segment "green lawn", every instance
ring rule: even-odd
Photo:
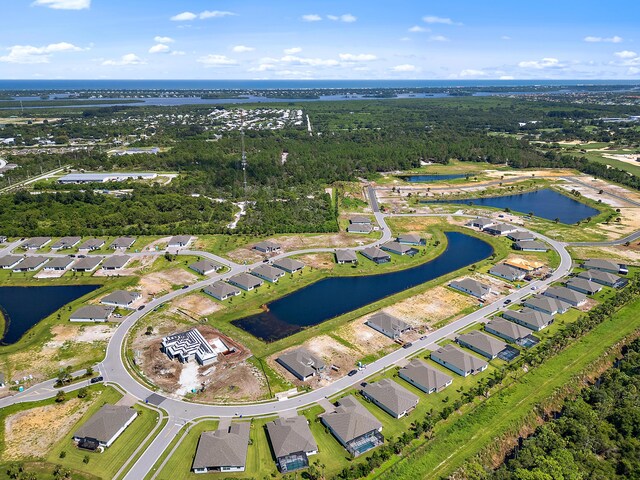
[[[73,470],[87,473],[106,480],[113,479],[115,475],[134,452],[137,447],[144,443],[156,425],[159,419],[158,413],[150,409],[136,405],[135,407],[139,414],[134,421],[110,447],[106,449],[104,453],[94,453],[81,450],[75,447],[72,440],[72,435],[75,430],[86,421],[106,403],[115,403],[121,398],[121,394],[112,389],[107,389],[70,431],[69,433],[56,443],[47,457],[48,462],[62,465]],[[82,462],[86,455],[90,458],[88,463]],[[66,451],[65,458],[60,458],[60,452]]]
[[[461,416],[456,415],[446,422],[438,424],[434,431],[436,440],[425,443],[405,460],[400,462],[390,471],[380,469],[372,473],[368,478],[392,478],[396,480],[423,478],[440,478],[448,476],[474,455],[490,445],[495,438],[518,427],[530,415],[537,404],[543,401],[602,356],[609,348],[640,327],[640,316],[636,315],[640,304],[639,299],[617,312],[613,320],[604,322],[569,347],[540,366],[521,376],[518,381],[496,393]]]

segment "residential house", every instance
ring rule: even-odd
[[[566,287],[549,287],[543,294],[544,296],[558,300],[569,304],[575,307],[581,306],[586,302],[587,298],[584,294],[568,288]]]
[[[362,395],[367,399],[371,401],[383,410],[398,420],[407,414],[417,406],[419,399],[417,396],[395,382],[389,379],[383,379],[376,382],[367,384],[361,391]]]
[[[276,283],[280,278],[284,277],[285,273],[283,270],[274,267],[266,264],[262,264],[252,270],[251,274],[267,281],[271,283]]]
[[[169,249],[173,248],[178,249],[187,247],[191,242],[193,238],[189,235],[178,235],[170,238],[168,245]]]
[[[404,367],[399,370],[399,377],[413,385],[424,392],[428,394],[440,391],[452,384],[452,377],[429,365],[425,362],[415,357]]]
[[[405,322],[385,312],[380,311],[371,316],[365,323],[367,325],[394,340],[400,337],[405,332],[410,330],[411,326]]]
[[[486,227],[484,231],[490,234],[498,236],[502,236],[517,232],[517,227],[509,224],[503,223],[499,223],[499,224]]]
[[[21,244],[20,248],[27,250],[37,250],[43,247],[52,241],[51,237],[34,237],[29,239],[28,239]]]
[[[205,431],[200,436],[192,466],[192,471],[196,473],[219,472],[241,472],[245,471],[248,447],[250,440],[250,430],[251,424],[247,422],[236,422],[227,427],[212,431]]]
[[[130,308],[137,300],[141,298],[141,294],[136,291],[116,290],[101,299],[100,303],[104,305],[109,305],[109,306],[125,308]]]
[[[70,249],[76,246],[81,241],[81,237],[77,236],[66,236],[68,237],[63,237],[58,240],[51,245],[51,250],[59,250]]]
[[[371,220],[369,217],[363,216],[354,216],[349,219],[350,224],[355,225],[362,225],[371,224]]]
[[[70,322],[107,322],[113,313],[114,308],[112,307],[92,305],[84,306],[76,310],[70,317]]]
[[[602,285],[583,278],[574,277],[568,280],[565,285],[568,288],[587,295],[592,295],[602,290]]]
[[[556,303],[561,303],[547,297],[532,297],[524,303],[525,308],[519,311],[511,310],[505,310],[502,317],[534,331],[540,331],[553,323],[553,317],[557,311]],[[549,313],[549,310],[554,311],[555,313]],[[568,308],[570,307],[566,304],[562,304]]]
[[[496,221],[491,219],[478,217],[478,218],[472,220],[467,223],[466,226],[478,228],[478,229],[483,230],[489,227],[496,225]]]
[[[94,256],[89,256],[79,259],[72,267],[72,271],[81,272],[90,272],[95,270],[102,261],[104,257]]]
[[[526,231],[515,231],[507,234],[507,238],[515,242],[524,241],[532,241],[536,238],[534,234],[530,232]]]
[[[406,245],[421,246],[426,244],[425,238],[421,238],[419,234],[408,233],[400,235],[396,238],[396,241],[401,244]]]
[[[300,271],[304,268],[305,264],[297,260],[289,258],[281,258],[283,259],[275,260],[273,263],[274,266],[288,273],[294,273]]]
[[[43,265],[47,263],[49,259],[47,257],[39,256],[27,256],[17,265],[13,268],[13,272],[27,272],[36,271],[42,267]]]
[[[241,273],[236,275],[229,278],[228,281],[230,284],[238,287],[246,291],[250,291],[261,286],[264,282],[259,278],[253,275],[246,273]]]
[[[104,239],[89,239],[79,246],[79,250],[85,250],[92,251],[101,249],[105,244],[106,243]]]
[[[459,281],[452,281],[449,285],[450,287],[462,292],[469,294],[479,299],[483,299],[492,292],[491,287],[476,280],[469,278],[465,278]]]
[[[74,258],[66,256],[68,257],[58,257],[50,259],[45,265],[43,269],[46,271],[64,271],[68,269],[74,261]]]
[[[500,277],[509,281],[515,281],[522,280],[526,277],[526,272],[524,271],[503,263],[493,266],[489,271],[490,274]]]
[[[109,248],[114,250],[131,248],[131,246],[135,243],[136,237],[124,237],[118,237],[110,244]]]
[[[627,266],[623,264],[609,260],[601,259],[590,259],[583,262],[581,266],[582,268],[589,269],[597,270],[614,274],[627,274],[628,270]]]
[[[253,249],[263,253],[275,253],[281,251],[281,246],[274,242],[267,240],[266,241],[262,241],[253,246]]]
[[[214,273],[223,268],[221,264],[210,260],[204,259],[189,265],[189,268],[193,270],[202,275],[208,275]]]
[[[452,344],[448,344],[431,352],[430,356],[432,360],[450,370],[464,377],[484,371],[488,366],[487,362],[456,347]]]
[[[533,330],[521,325],[500,317],[495,317],[485,325],[485,331],[502,338],[507,341],[516,343],[520,341],[533,333]]]
[[[360,403],[351,395],[339,399],[337,408],[333,411],[321,415],[321,421],[352,456],[356,457],[384,443],[384,438],[381,433],[382,429],[382,424]]]
[[[115,270],[121,270],[131,261],[131,257],[127,255],[114,255],[107,257],[101,267],[104,270],[114,271]]]
[[[534,240],[532,241],[518,241],[513,243],[512,247],[517,250],[525,251],[544,252],[548,251],[548,247],[544,243],[539,241]]]
[[[362,255],[378,264],[387,263],[391,261],[391,258],[389,254],[384,252],[380,248],[372,246],[373,247],[368,247],[360,251]]]
[[[0,243],[6,243],[8,239],[6,236],[2,235],[0,235]]]
[[[490,359],[496,358],[500,352],[504,350],[507,346],[505,343],[478,330],[475,330],[468,333],[459,335],[456,339],[457,343],[462,346],[468,348],[477,353]]]
[[[514,257],[506,260],[504,262],[505,265],[521,270],[526,273],[532,273],[538,271],[546,265],[541,262],[531,259],[527,259],[519,257]]]
[[[325,365],[324,361],[304,348],[299,348],[282,354],[275,360],[289,371],[297,378],[302,381],[306,381],[320,372],[324,371]]]
[[[370,224],[350,224],[347,228],[347,232],[349,233],[368,234],[372,232],[374,227]]]
[[[161,350],[171,359],[177,358],[181,363],[187,363],[192,360],[196,360],[201,365],[208,365],[214,363],[217,359],[218,354],[197,329],[194,329],[170,335],[162,339]]]
[[[237,296],[241,294],[241,290],[240,289],[225,282],[221,281],[217,281],[211,285],[207,286],[203,289],[203,292],[221,301],[228,299],[230,297]]]
[[[299,416],[281,418],[268,422],[266,427],[270,443],[280,472],[284,474],[309,466],[309,456],[314,455],[318,453],[318,446],[311,432],[308,420],[303,416]]]
[[[619,288],[627,284],[629,282],[627,280],[617,275],[599,270],[592,269],[581,272],[577,275],[577,278],[585,279],[599,284],[616,288]]]
[[[335,252],[336,264],[344,264],[348,263],[353,264],[357,264],[357,257],[356,253],[352,250],[336,250]]]
[[[386,243],[381,246],[382,250],[383,250],[400,255],[413,255],[419,252],[414,248],[409,245],[398,243],[400,242],[392,241]]]
[[[0,257],[0,269],[12,269],[18,265],[25,257],[16,255],[9,255]]]
[[[95,450],[99,447],[110,447],[114,442],[136,418],[138,413],[133,407],[105,404],[76,431],[73,435],[73,440],[77,442],[79,447],[91,450]]]

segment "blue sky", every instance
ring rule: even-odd
[[[271,0],[230,1],[226,0],[12,0],[4,2],[0,38],[0,78],[128,79],[520,79],[640,79],[640,2],[635,0],[600,2],[593,0],[537,0],[533,2],[460,0],[439,1],[417,0],[355,0],[351,1]]]

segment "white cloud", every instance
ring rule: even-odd
[[[234,60],[224,55],[216,54],[208,54],[210,55],[203,56],[197,59],[197,62],[201,63],[208,67],[224,66],[234,65],[238,63]]]
[[[419,33],[428,32],[431,30],[427,28],[420,26],[416,25],[409,28],[408,31],[412,33]]]
[[[233,52],[239,53],[243,53],[250,52],[255,50],[255,48],[247,46],[242,45],[239,45],[232,47]]]
[[[302,20],[306,22],[315,22],[323,20],[321,19],[323,18],[319,15],[315,14],[307,14],[302,16]]]
[[[197,15],[191,12],[187,11],[185,11],[170,18],[170,20],[175,21],[189,21],[193,20],[197,18]]]
[[[502,41],[503,40],[507,41],[511,40],[511,37],[506,35],[504,35],[500,37]]]
[[[298,47],[291,47],[293,48],[284,49],[283,52],[287,55],[293,55],[301,52],[302,50],[302,48]]]
[[[614,55],[622,59],[629,59],[637,57],[638,55],[636,52],[627,50],[623,50],[625,51],[615,52]]]
[[[541,60],[525,61],[519,62],[518,66],[522,68],[529,68],[541,70],[541,69],[554,68],[563,68],[564,66],[558,59],[554,58],[546,57]]]
[[[176,51],[172,51],[171,50],[170,55],[175,56],[181,56],[186,55],[186,52],[177,50]]]
[[[8,55],[0,57],[0,62],[26,64],[49,63],[51,54],[61,52],[73,52],[82,51],[83,49],[67,42],[59,42],[61,43],[51,44],[41,47],[37,47],[29,45],[15,45],[8,48],[9,52]]]
[[[142,65],[147,63],[142,59],[136,55],[132,53],[123,55],[120,59],[116,60],[106,60],[102,62],[102,65],[109,66],[119,66],[138,65]]]
[[[586,36],[584,39],[585,42],[594,43],[604,42],[609,43],[619,43],[623,42],[623,38],[618,36],[608,37],[590,36]]]
[[[45,6],[52,9],[71,10],[76,10],[89,9],[91,5],[91,0],[36,0],[32,5],[39,6]]]
[[[161,53],[166,53],[170,52],[170,47],[164,44],[160,43],[158,43],[150,48],[148,52],[148,53],[152,54]]]
[[[250,73],[251,72],[261,72],[274,70],[277,67],[273,64],[269,63],[262,63],[257,66],[258,67],[253,67],[249,68]]]
[[[357,21],[357,17],[349,13],[348,14],[338,15],[340,16],[332,15],[327,15],[327,19],[334,21],[339,21],[347,23],[352,23]]]
[[[503,75],[498,78],[501,80],[514,80],[514,77],[510,75]]]
[[[484,72],[485,71],[474,69],[465,69],[460,72],[459,76],[462,77],[470,77],[474,78],[486,76],[488,74]]]
[[[458,22],[454,22],[452,19],[448,18],[441,17],[435,16],[426,16],[422,18],[424,22],[430,24],[434,24],[457,25],[462,25],[462,23]]]
[[[357,62],[372,61],[377,59],[377,56],[372,54],[358,54],[342,53],[338,55],[342,61],[351,62]]]
[[[292,65],[324,66],[335,66],[339,65],[339,61],[332,59],[308,58],[295,56],[291,55],[286,55],[280,59],[280,62]]]
[[[221,11],[215,10],[213,11],[204,11],[199,14],[199,18],[202,19],[215,18],[219,18],[229,16],[235,16],[236,14],[232,12],[228,11]]]
[[[165,44],[174,43],[175,41],[173,38],[165,36],[155,36],[154,39],[155,42]]]
[[[416,72],[418,68],[414,65],[410,64],[400,64],[402,65],[397,65],[393,67],[392,66],[392,71],[397,72]]]
[[[448,38],[442,35],[433,35],[429,37],[430,42],[431,41],[438,42],[448,42],[449,40]]]

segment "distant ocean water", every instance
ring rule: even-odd
[[[639,85],[640,80],[105,80],[0,80],[0,90],[97,90],[101,89],[130,90],[152,89],[167,90],[209,89],[213,90],[246,89],[264,90],[269,89],[302,89],[395,88],[441,87],[447,88],[460,87],[517,86],[557,86],[594,85]]]

